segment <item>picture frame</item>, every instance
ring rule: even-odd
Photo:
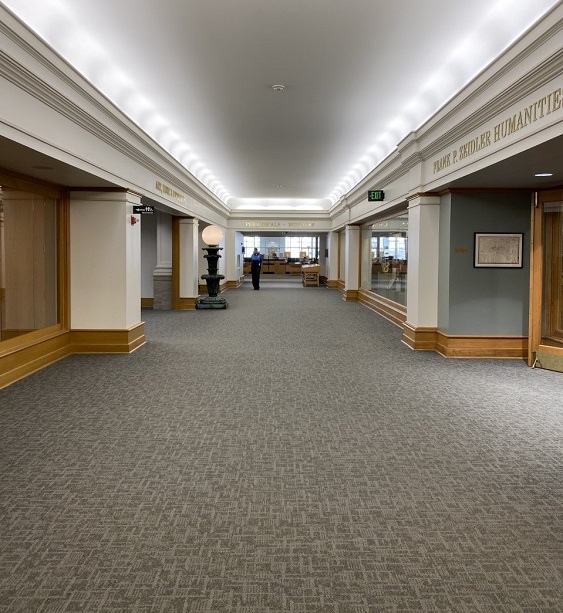
[[[523,233],[504,233],[474,232],[474,268],[523,268]]]

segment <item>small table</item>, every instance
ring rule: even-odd
[[[319,286],[320,265],[316,264],[307,265],[303,264],[302,267],[303,282],[303,286]]]

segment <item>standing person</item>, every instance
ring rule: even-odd
[[[251,268],[252,282],[254,290],[260,290],[259,284],[261,267],[263,258],[262,254],[260,254],[259,249],[255,247],[250,259],[251,261]]]

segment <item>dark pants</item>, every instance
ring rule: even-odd
[[[252,263],[251,268],[252,283],[254,288],[255,289],[259,289],[260,271],[261,268],[259,263]]]

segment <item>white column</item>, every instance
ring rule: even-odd
[[[198,286],[198,261],[199,257],[198,248],[198,229],[199,223],[197,219],[179,219],[179,226],[179,298],[195,298],[199,295]]]
[[[348,225],[346,228],[345,255],[345,292],[359,290],[359,273],[360,265],[359,261],[360,253],[360,226]]]
[[[223,256],[225,260],[225,275],[227,283],[234,282],[238,285],[243,275],[243,268],[242,245],[243,239],[241,233],[234,230],[228,229],[223,232],[225,232]]]
[[[436,196],[418,196],[410,201],[408,212],[408,264],[407,287],[407,324],[414,328],[437,328],[438,314],[438,287],[440,198]]]
[[[320,275],[328,279],[328,259],[325,254],[328,247],[327,244],[327,234],[321,234],[319,237],[319,257],[318,261],[320,265]]]
[[[133,205],[140,205],[140,196],[131,192],[71,192],[70,213],[70,282],[71,286],[70,323],[72,329],[93,330],[127,330],[141,322],[141,246],[140,215],[133,216]]]
[[[157,211],[157,264],[153,274],[158,275],[172,275],[172,216],[166,213]]]
[[[153,310],[170,310],[172,307],[172,215],[157,211],[157,227],[156,231],[157,249],[157,259],[156,266],[153,272]]]
[[[335,286],[338,280],[339,260],[339,233],[330,231],[328,234],[328,267],[326,273],[327,278],[329,283],[329,287]]]

